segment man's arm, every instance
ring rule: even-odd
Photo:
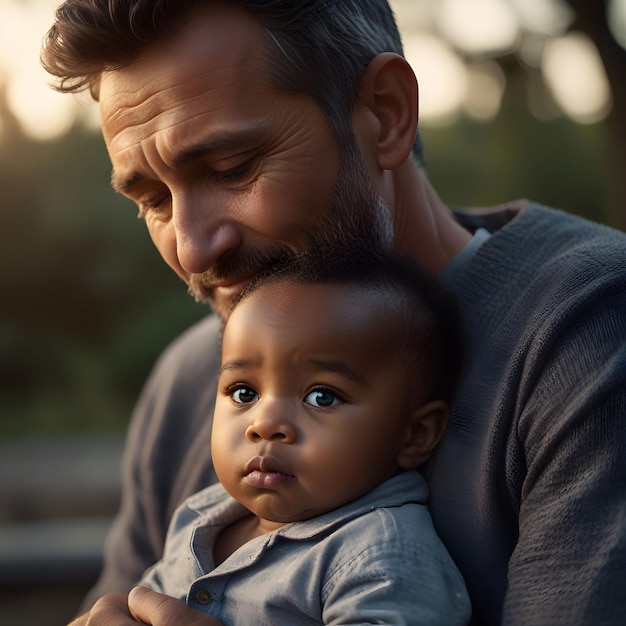
[[[626,326],[626,268],[622,236],[574,219],[537,209],[521,215],[508,234],[495,234],[483,251],[488,260],[497,259],[501,268],[487,279],[473,267],[454,286],[466,305],[473,358],[444,438],[429,471],[432,513],[439,533],[466,578],[477,621],[482,624],[620,624],[626,611],[626,594],[621,583],[626,575]],[[500,286],[487,290],[488,280]],[[483,273],[486,260],[478,256]]]
[[[103,570],[100,579],[83,602],[83,610],[87,610],[100,597],[110,593],[127,594],[140,578],[144,570],[160,558],[169,520],[175,509],[185,497],[216,480],[210,458],[210,434],[219,359],[218,345],[219,319],[210,316],[190,329],[169,346],[157,363],[143,391],[132,418],[123,461],[121,507],[107,540]]]
[[[591,310],[586,320],[577,323],[576,344],[563,338],[553,350],[542,380],[538,381],[518,423],[519,440],[527,466],[521,493],[519,516],[519,538],[509,562],[508,585],[502,621],[507,624],[621,624],[626,613],[626,334],[624,322],[619,320],[626,310],[626,297],[615,299],[613,314],[595,318]],[[559,396],[559,402],[550,401],[550,390],[554,385],[570,391]]]

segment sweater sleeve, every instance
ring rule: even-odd
[[[82,609],[86,610],[102,595],[113,592],[126,593],[137,583],[144,571],[161,557],[167,527],[176,507],[189,495],[216,480],[210,457],[210,434],[219,361],[217,342],[219,323],[217,318],[209,317],[184,333],[165,350],[147,381],[131,419],[123,460],[121,505],[106,542],[103,567],[99,580],[84,600]]]
[[[462,304],[472,354],[444,437],[428,469],[431,492],[431,509],[435,526],[468,583],[476,623],[533,626],[621,624],[626,613],[626,426],[626,242],[623,234],[557,211],[535,206],[524,210],[510,225],[492,235],[455,279],[454,290]]]
[[[505,597],[503,623],[525,625],[622,624],[626,613],[626,289],[625,280],[611,281],[608,271],[604,280],[595,281],[588,292],[577,293],[575,302],[567,302],[566,294],[547,326],[538,330],[527,355],[519,391],[516,438],[511,438],[506,455],[517,462],[508,464],[508,485],[514,485],[515,500],[519,510],[519,537],[508,565],[508,589]]]

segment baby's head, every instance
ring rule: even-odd
[[[319,292],[343,291],[356,315],[372,320],[377,331],[389,333],[407,368],[407,375],[415,377],[414,391],[426,400],[440,400],[450,404],[457,387],[464,356],[464,341],[458,309],[452,295],[442,287],[439,281],[411,259],[389,251],[340,252],[322,257],[304,254],[262,275],[245,289],[234,304],[233,309],[258,292],[268,290],[275,294],[279,291],[292,293],[294,297],[313,286],[327,286]],[[318,306],[324,309],[323,296]],[[269,296],[270,304],[275,296]]]
[[[437,282],[411,262],[391,254],[370,252],[321,258],[306,254],[259,278],[240,297],[226,321],[223,334],[222,359],[213,433],[213,457],[218,475],[227,490],[260,517],[280,523],[313,517],[357,498],[400,471],[418,468],[430,457],[442,435],[461,366],[463,344],[456,307]]]

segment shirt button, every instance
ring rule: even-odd
[[[212,600],[212,594],[208,590],[204,589],[200,589],[196,594],[196,599],[199,603],[204,605],[209,604]]]

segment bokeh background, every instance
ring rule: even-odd
[[[165,344],[208,312],[186,295],[185,287],[161,261],[131,203],[113,193],[108,184],[110,168],[99,132],[97,109],[87,98],[55,94],[38,62],[41,39],[51,22],[56,0],[0,0],[0,624],[63,624],[98,571],[101,543],[116,506],[119,492],[119,460],[126,426],[142,384]],[[392,0],[403,36],[407,57],[415,69],[420,87],[420,127],[426,145],[428,174],[445,201],[454,206],[488,206],[523,196],[626,230],[626,0]]]

